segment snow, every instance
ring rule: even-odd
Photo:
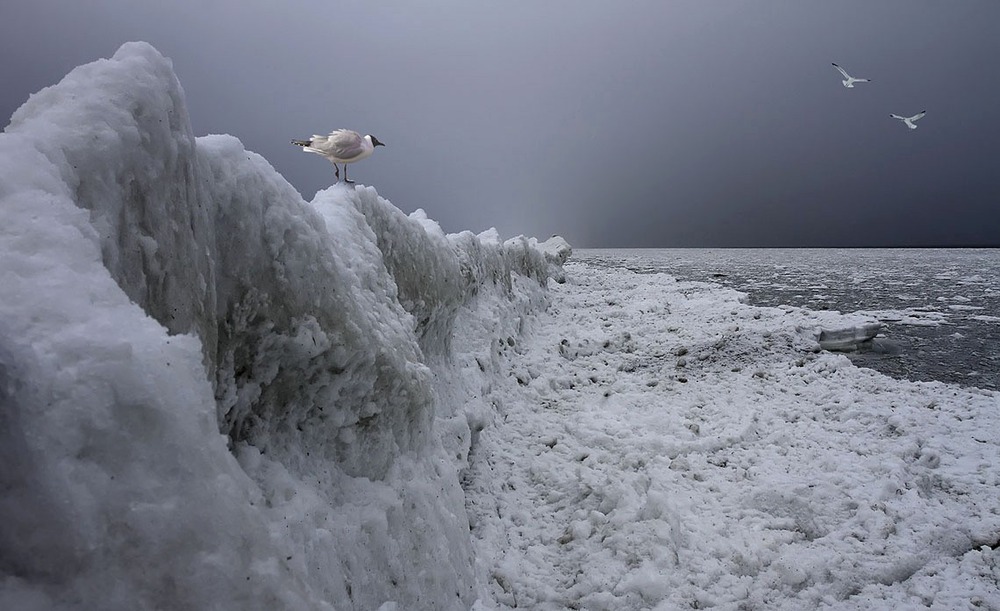
[[[498,422],[481,434],[469,496],[478,553],[484,559],[492,595],[502,608],[580,609],[805,608],[995,608],[1000,602],[997,442],[998,394],[989,391],[895,380],[852,365],[845,356],[822,350],[801,330],[831,324],[833,314],[790,308],[762,308],[745,305],[742,294],[716,285],[676,281],[673,277],[569,262],[566,284],[551,286],[551,306],[509,367],[515,382],[493,387],[487,395],[502,408]]]
[[[855,313],[749,306],[744,295],[713,284],[576,263],[565,239],[502,238],[493,230],[447,234],[421,210],[406,215],[370,187],[334,185],[307,201],[262,158],[228,135],[194,136],[171,63],[146,43],[129,43],[109,59],[78,67],[58,84],[36,94],[13,115],[0,144],[0,473],[0,609],[616,609],[987,608],[1000,606],[998,393],[943,384],[901,382],[858,367],[830,349],[851,350],[878,333],[880,319],[940,320],[926,311]]]

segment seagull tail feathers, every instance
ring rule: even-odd
[[[292,140],[291,143],[298,146],[307,147],[311,144],[311,141],[307,140]]]

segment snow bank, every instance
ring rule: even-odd
[[[229,135],[194,138],[172,65],[147,44],[130,42],[111,58],[77,68],[57,85],[36,94],[15,113],[0,140],[0,203],[5,219],[0,230],[0,477],[0,609],[103,608],[373,609],[390,602],[402,608],[469,608],[477,598],[476,571],[459,474],[484,418],[482,404],[464,405],[452,362],[452,339],[495,346],[501,333],[513,342],[527,316],[545,305],[544,287],[569,250],[559,239],[541,245],[521,237],[502,243],[493,233],[446,235],[420,212],[406,216],[370,188],[330,187],[308,204],[268,163]]]

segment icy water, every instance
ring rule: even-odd
[[[871,350],[847,354],[856,365],[871,368],[898,378],[923,381],[933,380],[1000,390],[1000,249],[586,249],[574,251],[573,260],[601,267],[624,267],[640,273],[665,272],[679,279],[714,282],[748,294],[750,303],[765,306],[791,305],[811,309],[869,313],[883,322],[882,331]]]

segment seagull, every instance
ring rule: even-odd
[[[910,117],[905,117],[894,114],[890,114],[890,117],[896,119],[900,120],[910,129],[917,129],[916,121],[923,117],[927,112],[924,110]]]
[[[853,88],[855,82],[870,82],[870,79],[864,78],[856,78],[851,76],[841,67],[835,63],[831,64],[844,76],[846,80],[842,81],[844,87],[849,88]]]
[[[335,174],[339,182],[339,172],[338,163],[344,164],[344,183],[354,183],[347,178],[347,164],[359,161],[372,155],[375,147],[385,145],[374,136],[370,135],[361,136],[356,130],[340,129],[332,132],[327,136],[319,135],[314,135],[308,140],[291,140],[292,144],[303,147],[304,151],[315,153],[325,157],[334,164]]]

